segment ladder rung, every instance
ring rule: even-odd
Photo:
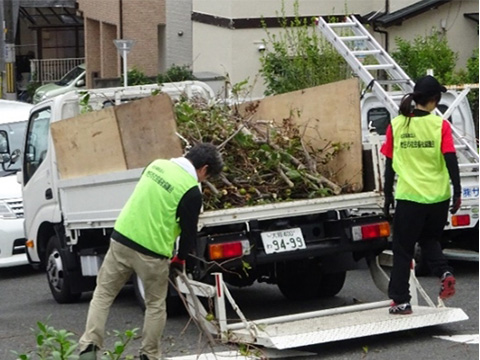
[[[462,145],[455,145],[455,149],[459,150],[463,150],[467,149],[467,146],[464,144],[460,144]]]
[[[380,70],[391,69],[395,67],[395,65],[393,64],[376,64],[374,65],[364,65],[364,68],[367,70]]]
[[[382,52],[379,50],[355,50],[351,52],[353,53],[352,54],[356,56],[359,55],[372,55],[379,54]]]
[[[477,163],[463,163],[458,165],[460,169],[467,168],[474,168],[478,169],[479,168],[479,164]]]
[[[402,83],[404,84],[407,83],[407,84],[411,82],[410,81],[409,79],[392,79],[388,80],[387,79],[383,80],[377,80],[378,83],[382,85],[394,85]]]
[[[340,37],[338,38],[344,41],[352,41],[363,40],[367,40],[370,38],[367,36],[362,35],[360,36],[348,36]]]
[[[357,25],[353,22],[342,22],[340,23],[328,23],[328,26],[332,28],[336,28],[351,27],[356,27]]]

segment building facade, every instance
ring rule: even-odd
[[[238,83],[248,79],[253,97],[263,96],[264,87],[263,82],[258,74],[262,52],[262,41],[268,37],[261,24],[262,19],[269,23],[269,31],[273,34],[280,32],[276,18],[282,14],[282,2],[271,0],[224,0],[220,2],[213,0],[195,0],[193,4],[193,67],[195,71],[211,71],[228,75],[231,83]],[[430,35],[432,31],[439,31],[447,37],[450,48],[459,54],[458,67],[464,67],[473,50],[478,48],[478,16],[479,4],[477,0],[389,0],[357,0],[353,1],[333,0],[323,1],[303,0],[298,2],[298,12],[300,16],[305,17],[340,15],[347,13],[361,15],[364,21],[369,19],[371,32],[387,51],[395,50],[395,38],[400,37],[407,40],[412,40],[417,36]],[[285,17],[293,17],[295,0],[284,0]],[[473,14],[473,19],[465,15]]]
[[[122,73],[122,61],[114,43],[115,39],[127,39],[135,41],[133,46],[127,57],[128,61],[127,65],[129,69],[136,68],[149,76],[154,76],[165,67],[165,45],[166,39],[165,30],[166,16],[165,1],[161,0],[78,0],[79,10],[84,17],[85,47],[85,55],[87,67],[87,87],[93,87],[94,78],[119,78]]]

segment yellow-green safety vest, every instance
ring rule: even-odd
[[[444,157],[441,151],[442,132],[443,118],[432,114],[419,117],[411,117],[409,123],[407,117],[400,115],[392,120],[392,124],[394,148],[392,162],[393,168],[398,176],[394,197],[398,200],[407,200],[419,203],[428,204],[441,202],[450,198],[450,180]]]
[[[146,168],[134,190],[120,214],[115,224],[115,230],[124,236],[155,253],[171,258],[175,242],[181,230],[177,218],[177,207],[184,194],[193,187],[198,186],[198,182],[195,178],[179,165],[169,160],[160,159],[154,161]]]

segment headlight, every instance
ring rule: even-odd
[[[15,214],[10,206],[4,201],[0,201],[0,218],[7,219],[13,219],[17,218],[16,214]]]

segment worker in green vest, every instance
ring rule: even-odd
[[[121,212],[115,224],[109,248],[98,274],[96,287],[89,308],[85,331],[79,342],[80,360],[96,360],[96,351],[102,348],[106,322],[110,307],[121,289],[134,273],[141,279],[145,290],[145,312],[140,355],[140,360],[157,360],[161,357],[159,345],[166,321],[166,301],[169,273],[173,270],[183,271],[185,261],[196,239],[198,219],[202,204],[202,195],[199,187],[199,183],[221,172],[223,165],[221,156],[215,145],[204,143],[194,146],[184,157],[169,159],[157,159],[147,166],[134,190]],[[180,235],[178,253],[172,258],[176,240]]]
[[[410,302],[409,281],[410,269],[416,242],[420,245],[424,256],[434,275],[440,278],[441,286],[439,294],[440,298],[445,299],[455,295],[455,279],[443,253],[439,242],[448,217],[448,211],[451,197],[450,180],[453,186],[453,202],[451,213],[457,212],[461,204],[461,189],[458,165],[450,123],[433,113],[446,89],[432,76],[425,76],[417,81],[413,92],[404,97],[400,105],[400,115],[393,119],[387,129],[386,140],[381,150],[386,157],[385,182],[384,188],[385,202],[384,210],[387,216],[396,201],[393,223],[393,263],[388,292],[393,302],[388,310],[392,314],[412,314],[412,308]],[[395,199],[393,195],[394,174],[398,176],[395,191]],[[412,101],[416,105],[412,109]]]

